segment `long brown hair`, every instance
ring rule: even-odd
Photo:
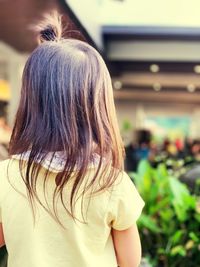
[[[21,154],[30,150],[25,173],[23,177],[32,206],[35,198],[43,205],[38,198],[36,187],[38,176],[42,168],[42,163],[49,152],[52,152],[52,160],[56,151],[63,151],[66,157],[66,161],[63,170],[57,173],[55,178],[54,205],[53,217],[57,218],[55,196],[59,194],[62,203],[67,212],[75,219],[74,208],[77,197],[78,189],[83,186],[82,196],[97,183],[100,185],[98,189],[99,192],[108,188],[114,183],[119,173],[123,168],[123,146],[119,131],[114,104],[111,80],[109,73],[103,59],[97,51],[87,43],[73,39],[65,39],[61,37],[61,28],[60,17],[43,23],[39,33],[40,44],[29,57],[26,63],[23,74],[21,96],[10,144],[10,155]],[[100,156],[95,173],[88,185],[84,179],[95,151]],[[73,184],[70,199],[70,209],[66,204],[63,197],[64,188],[71,178],[73,172]],[[47,176],[51,172],[48,168],[44,180],[44,189]],[[22,166],[23,158],[20,159],[20,166]]]

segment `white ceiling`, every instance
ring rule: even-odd
[[[78,18],[85,20],[88,19],[93,21],[101,25],[108,25],[112,24],[117,25],[143,25],[147,26],[151,25],[158,26],[191,27],[200,27],[200,18],[199,14],[200,6],[200,0],[194,0],[190,1],[186,0],[128,0],[121,1],[113,0],[86,0],[82,1],[78,0],[65,0],[66,2],[78,16]]]
[[[127,25],[143,25],[148,26],[152,25],[156,26],[179,27],[200,27],[200,18],[199,14],[200,6],[200,0],[194,0],[190,1],[186,0],[124,0],[123,2],[111,0],[103,0],[99,1],[95,2],[99,3],[100,15],[100,20],[102,24]],[[90,0],[94,2],[94,0]]]
[[[183,28],[188,27],[196,28],[200,27],[200,17],[199,13],[200,9],[200,0],[194,0],[190,1],[186,0],[126,0],[122,1],[116,0],[86,0],[82,1],[78,0],[65,0],[85,28],[100,48],[102,48],[102,43],[101,28],[106,25],[141,26],[171,27],[179,27]]]

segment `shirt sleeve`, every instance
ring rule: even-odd
[[[111,224],[113,229],[120,230],[124,230],[130,228],[137,220],[141,214],[142,210],[144,206],[144,202],[138,192],[135,186],[128,175],[124,172],[123,173],[119,181],[114,189],[113,193],[112,218],[113,218]]]

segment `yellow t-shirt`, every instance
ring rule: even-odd
[[[59,217],[63,224],[64,228],[59,224],[37,203],[34,224],[33,214],[28,200],[26,196],[26,188],[19,171],[19,160],[15,159],[0,162],[0,222],[3,226],[4,235],[8,253],[8,267],[116,267],[117,263],[111,235],[111,228],[119,230],[127,229],[134,224],[140,215],[144,203],[132,182],[125,172],[117,179],[112,189],[96,194],[91,198],[87,214],[86,224],[73,220],[67,213],[58,200],[57,209]],[[50,199],[47,201],[51,207],[51,203],[52,191],[55,186],[54,177],[54,172],[49,176],[46,197]],[[38,178],[38,194],[44,201],[43,194],[42,171]],[[81,204],[77,201],[76,210],[76,214],[78,218],[81,213]],[[66,196],[69,195],[70,182],[66,187]],[[95,169],[90,168],[87,175],[92,175]]]

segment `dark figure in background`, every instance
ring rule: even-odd
[[[191,139],[193,138],[187,137],[186,138],[184,144],[185,155],[188,156],[193,156],[192,149],[193,143],[194,145],[195,140]]]
[[[126,171],[137,171],[138,164],[140,160],[144,159],[148,159],[150,151],[151,134],[150,131],[144,129],[138,130],[134,133],[134,135],[135,142],[133,142],[125,148],[126,154],[125,165]]]

